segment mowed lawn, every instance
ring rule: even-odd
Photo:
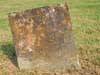
[[[8,13],[23,11],[24,10],[33,8],[40,7],[52,4],[68,2],[67,3],[70,9],[70,13],[72,21],[73,29],[72,27],[75,39],[76,46],[79,52],[80,63],[82,67],[80,68],[82,69],[78,70],[73,71],[73,69],[71,74],[70,74],[71,70],[70,72],[68,71],[70,75],[73,75],[76,73],[80,75],[100,75],[100,0],[0,0],[0,75],[37,75],[35,74],[39,75],[38,72],[39,74],[38,70],[34,71],[30,71],[20,70],[17,68],[16,57],[16,56],[12,39],[12,35],[10,29],[7,14],[8,16]]]

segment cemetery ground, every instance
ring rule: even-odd
[[[76,46],[78,50],[79,54],[79,57],[81,68],[78,69],[74,68],[70,69],[72,70],[67,70],[63,72],[59,73],[51,74],[52,75],[100,75],[100,0],[0,0],[0,75],[41,75],[42,73],[41,71],[35,70],[28,70],[30,71],[24,70],[19,70],[17,66],[16,56],[14,48],[14,43],[13,45],[12,37],[10,29],[7,14],[13,12],[18,11],[22,11],[26,9],[28,9],[44,6],[51,4],[60,3],[68,2],[67,3],[70,9],[70,13],[72,21],[72,27],[75,39]],[[42,75],[51,75],[47,73],[46,73]]]

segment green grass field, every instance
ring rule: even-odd
[[[13,42],[12,41],[12,35],[10,29],[7,14],[8,16],[8,13],[23,11],[24,10],[38,7],[45,6],[51,4],[62,3],[67,2],[68,5],[70,9],[70,13],[72,21],[73,27],[73,31],[77,48],[79,50],[79,54],[80,62],[82,66],[81,70],[76,71],[78,70],[73,71],[74,74],[77,73],[79,73],[76,75],[100,75],[100,0],[0,0],[0,75],[37,75],[35,74],[40,75],[36,72],[38,71],[31,71],[19,70],[16,66],[16,59]],[[74,75],[73,74],[69,74],[72,75]]]

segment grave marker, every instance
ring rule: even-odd
[[[72,27],[71,20],[69,14],[68,6],[65,4],[55,4],[57,5],[48,6],[37,8],[32,9],[21,12],[18,12],[9,14],[9,20],[11,29],[13,36],[13,40],[14,40],[17,57],[19,67],[21,68],[19,69],[29,69],[34,68],[49,70],[51,71],[62,70],[69,67],[74,64],[77,64],[77,51],[74,42],[72,31]]]

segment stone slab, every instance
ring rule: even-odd
[[[77,51],[75,45],[73,36],[72,29],[71,19],[69,13],[69,9],[67,5],[68,4],[58,4],[54,5],[37,8],[31,9],[21,12],[18,12],[9,14],[9,21],[11,29],[13,36],[13,40],[14,40],[17,57],[18,62],[20,69],[28,69],[35,68],[42,69],[51,71],[62,70],[67,68],[74,64],[76,64],[78,63],[77,58]]]

